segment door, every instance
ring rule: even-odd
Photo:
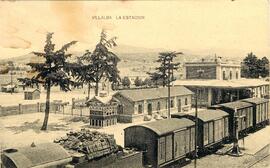
[[[181,112],[181,99],[178,99],[178,112]]]

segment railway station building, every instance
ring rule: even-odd
[[[230,102],[242,99],[254,97],[263,98],[269,97],[269,82],[265,81],[261,79],[251,79],[241,78],[241,68],[240,64],[231,63],[227,62],[222,62],[221,59],[216,59],[213,61],[206,61],[203,59],[198,62],[189,62],[185,63],[184,68],[184,79],[175,81],[174,84],[176,86],[184,86],[191,90],[198,95],[198,105],[202,107],[209,106],[217,104]],[[194,98],[192,102],[193,106],[195,103]]]

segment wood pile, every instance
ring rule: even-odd
[[[93,160],[91,159],[102,157],[102,156],[117,152],[118,151],[118,147],[114,138],[113,135],[110,135],[96,131],[91,131],[87,129],[81,129],[81,131],[71,131],[65,136],[54,140],[55,143],[58,143],[64,147],[65,149],[78,152],[86,155],[87,160]]]

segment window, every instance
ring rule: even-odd
[[[174,106],[174,101],[172,99],[170,102],[170,107],[173,108]]]
[[[223,71],[223,80],[226,80],[226,73],[227,72]]]
[[[236,73],[236,79],[238,79],[239,75],[238,70]]]
[[[188,100],[189,99],[185,98],[185,105],[188,105]]]
[[[143,113],[143,109],[141,104],[139,104],[138,107],[138,113],[141,114]]]
[[[157,111],[161,110],[160,109],[160,102],[157,102]]]
[[[230,71],[230,79],[232,79],[232,71]]]

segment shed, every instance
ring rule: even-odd
[[[207,109],[202,111],[198,111],[198,116],[197,114],[198,120],[198,138],[197,140],[199,148],[202,151],[205,147],[217,145],[221,144],[223,140],[227,138],[229,134],[228,133],[228,122],[229,114],[221,110]],[[172,118],[186,118],[191,120],[195,122],[196,120],[195,113],[183,114],[185,113],[175,113],[177,114],[172,114]]]
[[[9,149],[4,150],[3,154],[2,155],[2,162],[5,168],[39,168],[48,167],[55,168],[60,165],[64,165],[71,161],[72,159],[71,157],[65,149],[59,145],[54,143],[46,143],[42,144],[34,145],[24,147]]]
[[[41,93],[39,89],[30,89],[25,91],[24,92],[24,99],[27,100],[31,100],[40,99],[40,93]]]
[[[125,134],[125,147],[132,147],[146,152],[144,156],[144,160],[146,165],[148,164],[154,167],[161,167],[177,160],[184,158],[188,154],[192,153],[194,150],[195,139],[194,136],[195,131],[194,122],[190,120],[185,118],[181,119],[172,118],[148,123],[147,124],[137,125],[129,127],[124,130]]]

